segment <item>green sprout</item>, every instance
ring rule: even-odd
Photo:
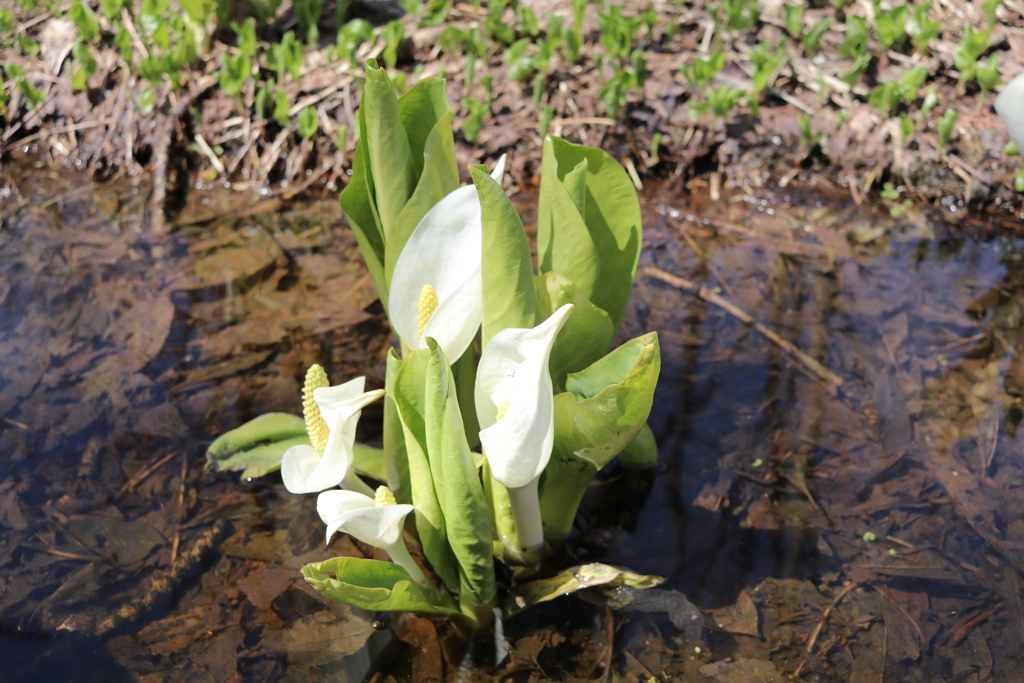
[[[966,82],[975,79],[977,70],[977,61],[988,48],[990,43],[991,30],[979,31],[968,25],[965,29],[963,38],[957,46],[954,56],[954,63],[960,74],[960,82]]]
[[[1002,84],[998,69],[998,55],[992,54],[987,61],[980,65],[976,65],[976,79],[980,87],[979,100],[979,107],[981,106],[987,92],[994,89]]]
[[[272,117],[280,126],[285,127],[290,123],[290,101],[287,94],[284,90],[278,90],[275,94],[275,101]]]
[[[315,107],[307,106],[300,111],[297,121],[297,130],[300,137],[304,140],[310,140],[319,128],[319,117]]]
[[[293,9],[295,17],[304,36],[305,35],[307,44],[315,46],[319,39],[319,34],[318,23],[323,7],[323,0],[293,0]]]
[[[297,80],[300,76],[300,70],[305,58],[305,47],[297,41],[293,31],[288,31],[283,35],[280,43],[271,46],[269,60],[272,68],[282,79],[286,73],[290,73],[293,79]]]
[[[912,44],[918,52],[923,54],[928,52],[932,40],[938,36],[941,26],[941,22],[929,20],[930,2],[922,2],[914,7],[912,16],[909,22],[909,26]]]
[[[105,17],[111,20],[118,18],[120,16],[123,5],[124,5],[123,0],[100,0],[100,8]]]
[[[28,101],[31,108],[35,108],[41,105],[46,101],[46,94],[30,83],[25,77],[21,67],[13,63],[8,63],[3,66],[8,79],[12,80],[20,94]]]
[[[754,28],[760,20],[759,6],[756,0],[722,0],[722,8],[725,13],[725,25],[730,29],[743,31]],[[711,14],[717,20],[717,8],[711,8]]]
[[[489,112],[489,105],[469,96],[461,100],[462,107],[467,111],[468,115],[464,121],[460,130],[467,142],[473,144],[477,141],[480,129],[484,119]]]
[[[344,24],[338,31],[336,42],[337,52],[340,59],[351,63],[355,63],[355,53],[362,44],[373,39],[373,25],[364,19],[358,18]]]
[[[91,42],[99,38],[100,32],[99,24],[95,13],[89,5],[83,3],[78,0],[73,1],[68,11],[71,18],[78,30],[81,40],[87,42]]]
[[[719,51],[711,54],[708,58],[695,60],[692,65],[688,66],[684,65],[680,66],[680,70],[691,84],[699,90],[704,88],[722,69],[725,63],[725,58],[723,53]]]
[[[82,40],[77,40],[72,47],[72,54],[78,66],[73,76],[72,83],[73,89],[83,91],[87,89],[87,80],[97,69],[97,62],[89,49]]]
[[[959,115],[957,111],[953,109],[947,109],[940,118],[937,124],[939,136],[939,149],[944,150],[948,145],[954,131],[954,127]]]
[[[874,27],[880,43],[886,48],[890,48],[899,44],[905,39],[908,11],[907,5],[900,5],[888,11],[877,10],[874,23]]]
[[[982,9],[986,16],[987,24],[990,30],[995,27],[996,23],[997,23],[996,10],[1003,2],[1003,0],[988,0],[982,4]]]
[[[815,24],[804,36],[801,41],[806,53],[810,56],[815,54],[820,51],[820,38],[830,29],[832,22],[832,17],[826,17]]]
[[[394,20],[385,25],[382,35],[385,42],[385,46],[382,56],[384,61],[388,68],[393,68],[397,65],[400,51],[405,39],[404,28],[404,24],[399,20]]]
[[[249,56],[243,52],[236,55],[228,55],[223,59],[221,68],[218,74],[218,82],[223,92],[230,97],[239,95],[243,86],[250,76],[251,64]]]
[[[784,23],[787,31],[793,38],[798,39],[802,33],[804,5],[786,5],[784,12]]]
[[[854,57],[866,52],[868,45],[868,32],[866,19],[855,15],[848,15],[846,22],[846,40],[837,48],[837,52],[842,56],[847,57]]]
[[[788,55],[780,45],[773,53],[768,51],[767,41],[763,41],[758,47],[750,49],[749,56],[755,72],[752,77],[752,91],[755,95],[764,91],[771,80],[782,66],[788,61]]]

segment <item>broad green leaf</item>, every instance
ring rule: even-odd
[[[210,463],[210,468],[216,471],[243,471],[241,477],[243,481],[259,477],[279,469],[283,453],[293,446],[310,444],[309,436],[303,435],[288,439],[255,446],[249,449],[237,452],[229,457]]]
[[[406,450],[405,435],[395,398],[395,382],[402,362],[393,348],[387,353],[386,364],[383,429],[384,452],[383,457],[385,476],[382,480],[386,482],[399,503],[412,504],[412,497],[408,458]]]
[[[663,577],[637,574],[620,567],[598,563],[593,563],[567,568],[554,576],[525,583],[518,586],[518,592],[525,602],[524,608],[562,596],[586,588],[598,586],[628,586],[640,589],[653,588],[666,581]]]
[[[532,328],[540,322],[538,303],[533,281],[534,273],[529,245],[520,217],[498,182],[494,181],[484,167],[472,167],[470,171],[480,197],[483,235],[482,244],[482,275],[483,297],[482,344],[484,348],[495,333],[509,327]]]
[[[340,557],[305,565],[301,571],[306,581],[327,597],[358,608],[373,611],[407,611],[428,614],[454,614],[460,612],[457,603],[445,593],[420,586],[413,581],[406,570],[396,564],[359,558]]]
[[[352,165],[353,174],[347,185],[341,193],[339,198],[340,204],[355,235],[365,261],[377,288],[382,305],[387,309],[388,288],[384,273],[385,251],[385,239],[376,205],[374,181],[371,174],[366,142],[367,136],[364,111],[361,107],[357,115],[360,131],[360,141],[354,155]]]
[[[417,179],[416,168],[406,131],[401,119],[397,95],[386,71],[378,67],[373,60],[369,60],[365,67],[366,81],[360,107],[365,123],[365,137],[361,139],[361,144],[366,144],[371,174],[376,192],[376,204],[383,231],[385,244],[389,244],[399,215],[415,188]]]
[[[386,484],[391,488],[387,475],[386,461],[383,450],[356,441],[353,445],[353,467],[359,473]]]
[[[207,467],[216,471],[223,471],[230,468],[219,466],[225,461],[237,454],[251,449],[259,444],[278,442],[301,437],[306,435],[305,423],[301,417],[283,413],[267,413],[256,418],[235,429],[220,436],[207,448]]]
[[[429,458],[437,495],[443,512],[448,541],[460,566],[460,596],[464,606],[488,604],[494,599],[496,591],[489,515],[480,478],[466,439],[452,372],[446,357],[433,339],[428,339],[430,358],[426,371],[426,430]]]
[[[429,77],[420,80],[408,91],[399,98],[398,104],[402,125],[407,135],[415,177],[421,176],[425,167],[429,167],[424,160],[428,140],[435,132],[443,116],[448,113],[450,108],[445,81],[441,78]],[[454,174],[456,188],[458,184],[458,168],[453,155],[447,167],[437,169],[449,176]],[[449,135],[451,132],[450,119],[447,126]],[[454,142],[452,149],[454,155]]]
[[[570,279],[555,272],[548,271],[535,279],[535,283],[541,319],[545,319],[564,304],[573,303],[575,308],[556,338],[549,362],[549,367],[556,393],[563,391],[567,374],[581,370],[603,356],[614,339],[616,329],[607,313],[593,304]]]
[[[77,0],[73,0],[68,12],[70,17],[78,29],[81,40],[90,42],[98,38],[100,34],[100,27],[95,13],[90,6]]]
[[[472,344],[452,366],[452,372],[455,378],[456,395],[467,397],[460,404],[466,438],[470,449],[476,449],[479,445],[479,424],[476,412],[475,401],[470,398],[474,395],[477,370],[477,359]],[[484,456],[474,453],[474,457],[478,457],[482,460]]]
[[[658,447],[652,431],[646,423],[635,438],[619,453],[618,458],[620,465],[635,468],[648,468],[656,464],[658,457]]]
[[[429,348],[410,353],[402,362],[394,382],[393,395],[403,427],[415,521],[425,555],[436,572],[452,592],[458,592],[460,584],[460,575],[457,562],[448,541],[445,520],[435,484],[429,457],[429,444],[427,432],[427,413],[426,378],[431,356]]]
[[[583,159],[574,170],[566,174],[562,180],[564,188],[578,211],[580,216],[584,216],[586,208],[586,179],[588,167],[587,159]],[[549,156],[554,164],[557,164],[553,158],[553,154]],[[557,169],[554,165],[555,173],[557,173]]]
[[[396,262],[410,235],[429,210],[448,194],[459,187],[459,181],[451,123],[451,112],[445,112],[436,123],[426,140],[419,157],[421,165],[426,170],[420,177],[415,190],[396,219],[396,225],[389,235],[386,250],[385,275],[390,285]],[[404,102],[408,94],[398,102]]]
[[[567,391],[555,396],[555,432],[552,456],[540,482],[540,497],[545,533],[554,539],[564,538],[571,530],[575,512],[593,476],[631,442],[646,423],[653,401],[654,391],[660,371],[660,350],[656,333],[650,333],[625,343],[582,372],[569,375],[566,382]]]
[[[554,222],[555,210],[552,204],[556,195],[544,193],[547,169],[553,165],[547,156],[553,157],[557,180],[564,186],[566,176],[570,176],[569,185],[574,187],[576,180],[571,175],[586,160],[586,192],[583,219],[600,263],[599,276],[595,281],[593,295],[589,297],[595,305],[607,311],[617,329],[621,322],[633,284],[642,241],[640,208],[635,189],[622,166],[603,150],[577,145],[549,136],[545,142],[545,158],[542,162],[542,187],[538,210],[538,257],[541,271],[554,270],[572,278],[572,274],[553,265],[561,259],[569,259],[569,255],[555,253],[566,241],[556,235],[563,226]],[[579,240],[568,240],[573,245]]]
[[[542,161],[541,184],[538,211],[538,230],[542,225],[547,227],[548,242],[545,249],[538,251],[540,273],[554,271],[560,273],[573,281],[586,298],[593,297],[601,266],[599,255],[585,221],[587,159],[583,160],[563,178],[558,177],[559,164],[554,152],[552,138],[545,139]],[[538,231],[538,244],[541,236]]]

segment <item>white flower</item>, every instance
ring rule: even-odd
[[[543,543],[536,484],[550,458],[554,437],[554,410],[553,387],[548,367],[551,350],[557,335],[574,307],[567,303],[534,329],[508,328],[495,334],[482,354],[478,368],[475,391],[476,410],[481,428],[480,435],[481,444],[494,478],[509,489],[519,543],[526,550]]]
[[[996,111],[1003,121],[1015,146],[1020,153],[1024,155],[1024,74],[1017,77],[1006,86],[996,99],[995,104]]]
[[[308,374],[305,390],[305,417],[312,444],[295,446],[287,450],[282,458],[281,473],[285,486],[291,493],[310,493],[322,491],[342,484],[349,488],[373,492],[352,472],[353,452],[356,426],[363,407],[384,395],[383,389],[364,393],[365,377],[360,377],[335,387],[321,386],[312,389],[310,384],[320,380],[326,384],[326,376],[320,366],[313,366]]]
[[[374,498],[354,491],[338,490],[325,491],[318,496],[317,509],[322,520],[327,525],[326,538],[328,545],[335,532],[342,531],[365,543],[386,550],[395,563],[405,568],[416,582],[427,586],[429,582],[409,554],[402,535],[405,517],[414,510],[412,505],[396,504],[393,494],[386,486],[380,486]]]
[[[448,194],[428,212],[413,231],[398,257],[389,289],[388,311],[393,328],[404,344],[413,350],[426,348],[426,337],[434,338],[452,362],[461,357],[472,341],[481,322],[482,314],[481,256],[482,244],[481,206],[475,185],[467,185]],[[504,155],[490,176],[499,182],[504,173]]]

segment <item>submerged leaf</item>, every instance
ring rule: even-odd
[[[628,586],[640,589],[656,587],[665,581],[663,577],[637,574],[620,567],[598,563],[592,563],[568,568],[551,577],[528,582],[518,587],[519,594],[525,601],[524,608],[554,599],[562,595],[597,586]]]

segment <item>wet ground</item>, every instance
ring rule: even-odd
[[[254,483],[204,471],[205,447],[214,436],[268,410],[299,411],[299,378],[311,362],[322,363],[335,383],[365,373],[370,387],[383,386],[383,357],[390,343],[385,318],[334,199],[298,203],[228,191],[194,192],[169,239],[149,235],[143,188],[89,184],[87,179],[25,166],[18,180],[26,205],[6,208],[0,236],[0,646],[5,680],[144,681],[498,680],[751,681],[1017,681],[1024,666],[1024,621],[1017,568],[1024,566],[1023,458],[1018,437],[1024,391],[1022,241],[1012,224],[991,226],[952,213],[879,199],[859,206],[798,175],[788,187],[745,188],[712,203],[700,177],[682,191],[645,191],[645,253],[622,337],[657,329],[662,339],[663,373],[651,422],[662,456],[653,473],[612,469],[590,491],[572,547],[572,562],[599,560],[669,577],[659,590],[623,609],[624,596],[565,597],[517,615],[503,625],[511,654],[493,667],[479,651],[466,658],[450,627],[423,619],[369,614],[323,601],[298,575],[300,565],[334,555],[370,556],[375,550],[341,537],[326,549],[313,498],[289,495],[275,476]],[[380,407],[365,410],[361,438],[379,437]],[[699,636],[679,618],[693,603],[706,620]],[[532,198],[518,198],[528,219]]]

